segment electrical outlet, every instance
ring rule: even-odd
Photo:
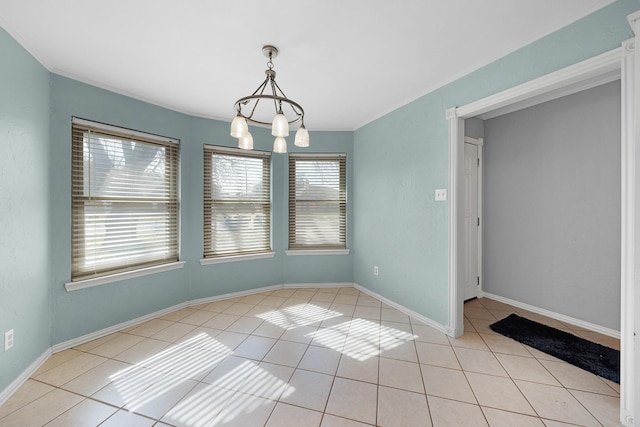
[[[378,266],[374,266],[373,269],[373,273],[376,277],[377,276],[379,275],[379,271]]]
[[[435,201],[446,201],[447,199],[447,190],[445,189],[436,189],[435,192]]]
[[[4,343],[5,343],[4,347],[4,351],[8,351],[9,349],[13,347],[14,341],[14,330],[12,329],[4,333]]]

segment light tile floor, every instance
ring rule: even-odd
[[[619,386],[490,331],[489,324],[513,312],[618,349],[619,341],[484,298],[465,303],[465,335],[455,340],[353,288],[324,289],[283,289],[187,308],[53,355],[0,409],[0,426],[269,426],[321,427],[371,426],[480,426],[505,427],[618,426]]]

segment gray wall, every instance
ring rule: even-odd
[[[470,118],[465,121],[465,130],[464,134],[469,137],[476,138],[484,138],[484,121],[478,118]]]
[[[484,291],[616,330],[620,325],[620,83],[616,81],[572,95],[485,121],[483,227],[483,265]]]

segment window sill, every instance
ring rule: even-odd
[[[294,250],[288,250],[285,252],[287,256],[312,255],[348,255],[351,251],[348,249],[312,249],[308,250],[300,249]]]
[[[254,260],[260,259],[271,258],[275,257],[275,252],[267,252],[265,253],[229,256],[214,258],[205,258],[200,260],[200,264],[203,265],[218,264],[223,263]]]
[[[106,276],[99,277],[73,282],[65,283],[65,287],[68,292],[92,287],[115,282],[162,272],[183,268],[186,262],[184,260],[156,266],[154,266],[140,269]]]

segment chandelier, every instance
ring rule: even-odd
[[[298,103],[288,98],[275,81],[276,73],[272,59],[278,56],[278,48],[266,44],[262,49],[263,54],[268,58],[266,74],[266,78],[254,92],[249,96],[242,97],[235,102],[236,115],[231,124],[231,136],[237,138],[239,148],[249,150],[253,149],[253,138],[248,129],[248,123],[260,125],[271,125],[271,133],[275,137],[273,151],[277,153],[287,153],[287,143],[285,139],[289,134],[289,126],[297,123],[301,124],[295,135],[294,144],[299,147],[309,147],[309,134],[304,125],[304,110]],[[273,103],[275,115],[270,123],[263,117],[258,106],[262,100],[266,101],[260,105]],[[285,115],[285,111],[289,116]]]

